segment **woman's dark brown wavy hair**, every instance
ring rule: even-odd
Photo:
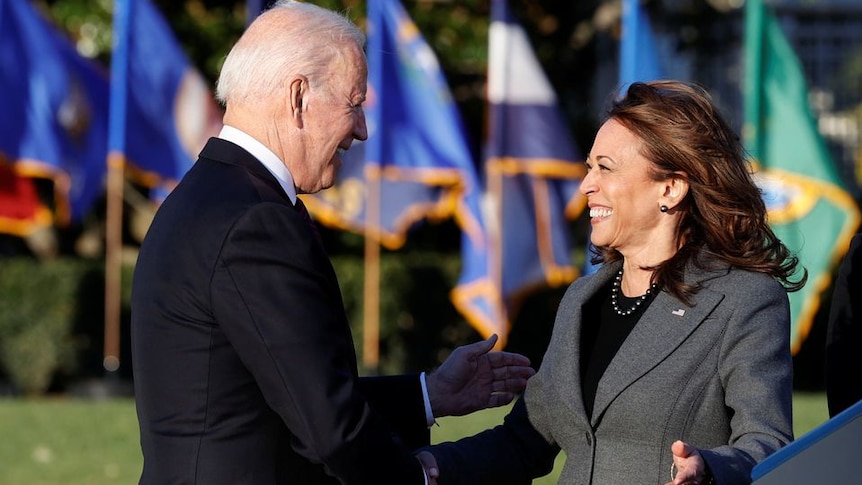
[[[688,194],[677,208],[683,215],[677,232],[678,252],[668,260],[655,267],[653,281],[685,302],[699,289],[683,281],[684,270],[689,263],[703,267],[708,261],[717,259],[738,268],[767,274],[775,278],[789,291],[801,290],[808,276],[803,267],[798,278],[793,279],[800,261],[775,235],[766,221],[766,208],[759,189],[754,182],[739,139],[712,103],[709,94],[697,85],[676,81],[654,81],[645,83],[633,83],[622,98],[613,101],[606,118],[616,120],[642,140],[641,154],[652,162],[651,178],[658,181],[681,176],[689,183]],[[623,256],[611,248],[600,248],[601,261],[620,260]]]

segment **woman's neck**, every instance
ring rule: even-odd
[[[650,287],[652,283],[652,278],[654,271],[646,269],[642,266],[629,262],[623,259],[623,271],[621,284],[620,288],[624,296],[629,297],[636,297],[644,294]]]

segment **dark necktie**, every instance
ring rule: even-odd
[[[301,199],[298,196],[296,199],[295,208],[300,214],[305,221],[311,229],[314,236],[318,242],[322,244],[322,239],[320,234],[316,225],[313,221],[305,205]]]

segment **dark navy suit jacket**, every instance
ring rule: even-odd
[[[134,274],[132,297],[132,351],[136,398],[144,463],[141,484],[306,484],[341,483],[423,484],[421,468],[409,450],[429,442],[419,375],[358,379],[355,351],[336,276],[327,255],[310,226],[264,166],[241,147],[215,137],[208,142],[196,163],[161,206],[143,243]]]

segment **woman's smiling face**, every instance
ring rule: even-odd
[[[659,209],[659,201],[663,193],[665,184],[650,177],[651,162],[640,154],[641,140],[618,121],[610,118],[598,131],[591,151],[586,161],[587,173],[580,186],[580,190],[588,199],[592,231],[591,240],[595,246],[613,248],[623,254],[640,251],[655,242],[654,238],[663,232],[658,230],[662,214]]]

